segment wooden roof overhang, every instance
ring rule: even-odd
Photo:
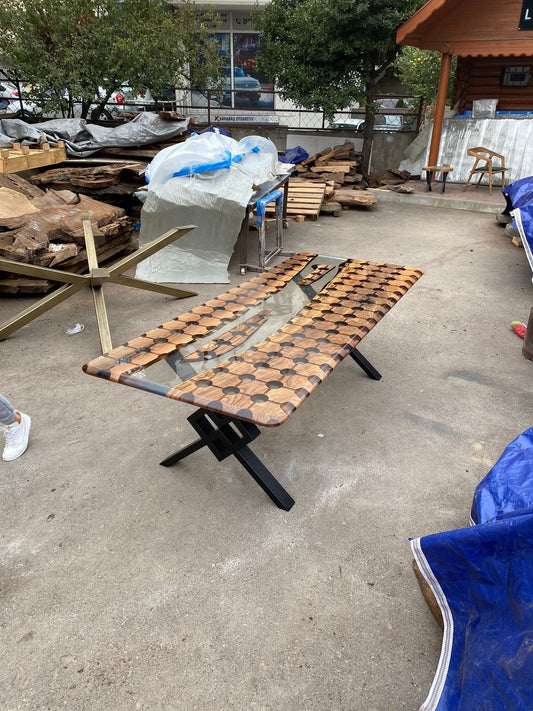
[[[437,166],[445,107],[446,96],[450,73],[452,56],[466,57],[518,56],[533,55],[533,0],[449,0],[430,0],[397,30],[397,43],[428,50],[435,50],[443,54],[428,161],[429,166]]]
[[[434,0],[430,0],[397,30],[397,43],[459,56],[516,56],[533,54],[533,32],[518,30],[523,6],[522,0]]]

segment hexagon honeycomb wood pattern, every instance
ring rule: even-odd
[[[262,319],[255,316],[240,324],[233,334],[227,332],[202,347],[194,356],[212,350],[223,354],[226,344],[242,344],[244,350],[230,355],[226,361],[173,387],[157,391],[170,398],[257,424],[271,427],[281,425],[414,284],[423,273],[418,269],[401,266],[347,259],[333,278],[314,298],[281,328],[263,341],[245,349],[246,337]],[[280,290],[318,256],[313,254],[298,254],[266,272],[166,323],[91,361],[82,367],[88,374],[148,390],[150,385],[131,375],[167,357],[222,326],[227,325]],[[303,286],[312,283],[331,270],[331,265],[317,264],[312,273],[299,281]]]

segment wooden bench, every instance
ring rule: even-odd
[[[200,438],[161,461],[162,466],[170,466],[205,446],[221,461],[233,455],[279,507],[288,511],[295,501],[247,446],[261,433],[258,426],[275,427],[283,424],[346,356],[350,355],[371,379],[379,380],[382,376],[355,348],[365,336],[413,285],[423,273],[418,269],[373,262],[327,257],[305,253],[296,255],[245,283],[137,337],[84,365],[83,370],[88,374],[193,405],[199,408],[188,419]]]
[[[441,173],[442,177],[442,184],[441,193],[445,192],[446,183],[447,177],[450,172],[453,172],[453,168],[449,166],[435,166],[427,166],[422,169],[426,172],[426,192],[432,192],[432,184],[433,178],[436,173]]]

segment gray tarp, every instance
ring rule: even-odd
[[[44,140],[53,143],[63,139],[69,156],[83,158],[87,157],[103,148],[136,146],[145,145],[170,139],[185,132],[188,128],[189,118],[179,121],[161,119],[157,113],[142,112],[129,122],[115,127],[107,127],[88,123],[83,119],[56,119],[34,124],[29,124],[19,119],[0,119],[0,147],[10,146],[16,141],[27,145],[38,144]]]
[[[192,136],[183,142],[160,151],[150,164],[146,174],[149,179],[149,186],[141,214],[141,230],[139,242],[143,245],[179,225],[196,224],[196,229],[137,265],[136,277],[156,282],[199,283],[229,283],[227,268],[254,188],[271,180],[278,170],[276,147],[270,140],[260,136],[247,136],[238,142],[216,130]]]
[[[245,212],[246,207],[254,191],[249,175],[235,165],[232,170],[222,170],[214,174],[174,178],[148,192],[141,214],[141,229],[139,244],[143,245],[176,226],[192,224],[198,226],[194,230],[137,265],[136,277],[153,282],[190,283],[229,283],[228,266]]]

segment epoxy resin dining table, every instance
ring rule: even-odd
[[[378,381],[382,376],[355,348],[364,337],[415,283],[423,273],[418,269],[401,266],[303,253],[295,255],[280,264],[219,296],[139,336],[84,365],[82,370],[92,375],[194,405],[199,409],[188,418],[200,438],[160,463],[168,467],[206,445],[220,461],[231,455],[235,456],[278,506],[288,511],[295,502],[247,445],[261,433],[257,426],[275,427],[283,424],[341,361],[349,354],[370,377]]]

